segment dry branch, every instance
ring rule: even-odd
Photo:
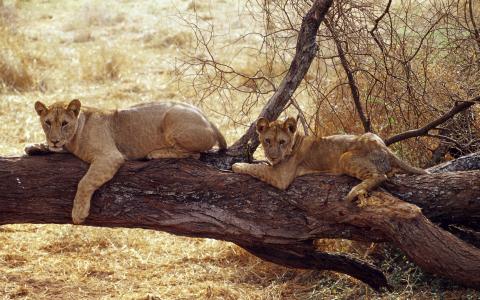
[[[298,178],[288,190],[283,192],[250,177],[216,169],[196,160],[160,160],[145,162],[127,162],[112,180],[95,193],[90,214],[85,225],[116,227],[135,227],[159,230],[181,235],[214,238],[233,242],[262,258],[283,265],[295,267],[332,270],[348,274],[365,282],[376,289],[387,286],[384,276],[378,269],[364,262],[343,255],[320,253],[313,248],[312,241],[319,238],[342,238],[366,241],[389,241],[401,248],[413,261],[427,271],[449,278],[463,285],[474,287],[480,286],[480,250],[460,240],[427,220],[415,204],[419,205],[431,220],[449,224],[463,224],[477,229],[480,222],[480,171],[472,171],[394,178],[387,188],[394,196],[384,192],[375,192],[363,208],[341,200],[355,183],[354,179],[344,176],[306,176]],[[70,213],[77,184],[88,166],[69,154],[57,154],[43,157],[0,158],[0,224],[25,223],[70,223]],[[412,203],[401,201],[396,196]]]
[[[291,63],[288,71],[275,93],[262,110],[258,118],[263,117],[269,120],[276,120],[305,76],[317,52],[318,47],[316,41],[316,35],[319,27],[334,0],[316,0],[310,9],[304,17],[298,35],[295,55]],[[255,131],[255,125],[253,122],[246,133],[233,145],[229,149],[229,153],[236,155],[240,155],[247,152],[248,156],[251,156],[259,144],[258,138]]]
[[[342,46],[338,36],[333,26],[330,21],[326,20],[325,23],[332,36],[334,42],[340,59],[341,64],[346,74],[351,93],[356,110],[361,121],[365,132],[372,132],[371,123],[369,119],[366,115],[362,106],[361,102],[359,89],[357,84],[355,78],[354,74],[346,57],[346,54]]]
[[[382,51],[384,51],[384,47],[382,43],[381,44],[375,33],[378,28],[379,23],[383,18],[385,15],[389,13],[390,7],[392,3],[392,0],[389,0],[384,10],[381,15],[374,20],[374,25],[372,29],[370,30],[369,31],[370,36],[371,35],[375,42]]]
[[[450,119],[457,114],[471,107],[476,103],[480,102],[480,95],[467,101],[456,103],[448,112],[436,119],[430,122],[424,126],[420,128],[406,131],[402,133],[393,136],[385,140],[385,144],[389,145],[411,138],[420,136],[424,136],[428,134],[430,130],[434,129],[445,122]]]

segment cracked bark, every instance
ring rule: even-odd
[[[376,289],[389,286],[384,276],[375,266],[345,255],[320,253],[311,246],[311,241],[320,238],[341,238],[365,241],[384,241],[394,243],[414,262],[426,271],[445,277],[464,285],[478,288],[480,284],[480,249],[466,243],[431,222],[463,225],[478,231],[480,227],[480,171],[465,171],[416,176],[397,176],[384,186],[387,191],[374,192],[363,207],[341,200],[357,181],[346,176],[309,175],[298,178],[286,192],[278,190],[250,177],[216,169],[200,161],[188,159],[184,160],[128,161],[113,179],[95,193],[90,214],[85,225],[112,227],[131,227],[153,229],[193,237],[206,237],[234,242],[261,258],[290,267],[331,270],[344,273],[363,281]],[[71,223],[70,214],[77,183],[87,170],[87,165],[69,154],[55,154],[46,156],[15,158],[0,158],[0,224],[27,223]]]

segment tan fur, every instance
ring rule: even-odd
[[[81,102],[73,99],[70,103],[60,102],[55,103],[48,107],[39,101],[34,104],[46,136],[47,144],[29,146],[25,150],[28,155],[49,150],[54,152],[69,151],[84,161],[90,163],[90,167],[85,176],[79,182],[72,213],[72,219],[75,224],[82,223],[89,214],[91,196],[97,189],[112,178],[125,160],[146,158],[150,159],[169,158],[199,157],[200,153],[209,150],[218,142],[221,149],[226,149],[225,139],[214,125],[208,121],[199,109],[191,105],[171,102],[162,102],[139,105],[123,110],[102,110],[90,108],[81,108]]]
[[[286,189],[297,176],[314,173],[347,174],[363,181],[353,188],[345,198],[352,201],[359,197],[365,196],[367,192],[380,184],[387,179],[387,174],[392,174],[396,171],[401,171],[418,174],[427,174],[427,171],[413,167],[400,160],[384,143],[377,135],[370,133],[359,135],[336,135],[318,138],[296,134],[296,122],[294,118],[289,118],[283,122],[279,121],[270,122],[263,118],[257,120],[257,131],[266,156],[272,165],[260,164],[237,163],[232,166],[233,172],[248,174],[281,189]]]

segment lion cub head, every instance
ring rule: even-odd
[[[50,151],[58,152],[62,150],[62,147],[74,137],[77,127],[78,116],[80,112],[81,104],[79,100],[75,99],[69,103],[63,102],[56,102],[48,107],[38,100],[35,104],[35,109],[40,118],[43,129],[46,136],[46,140]]]
[[[289,117],[284,121],[278,121],[270,122],[264,118],[260,118],[256,123],[256,129],[259,136],[259,139],[263,147],[266,158],[274,165],[279,163],[287,156],[291,154],[291,153],[295,138],[295,134],[297,127],[297,121],[293,118]]]

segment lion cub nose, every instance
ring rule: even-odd
[[[55,145],[61,141],[59,140],[51,140],[51,142]]]

